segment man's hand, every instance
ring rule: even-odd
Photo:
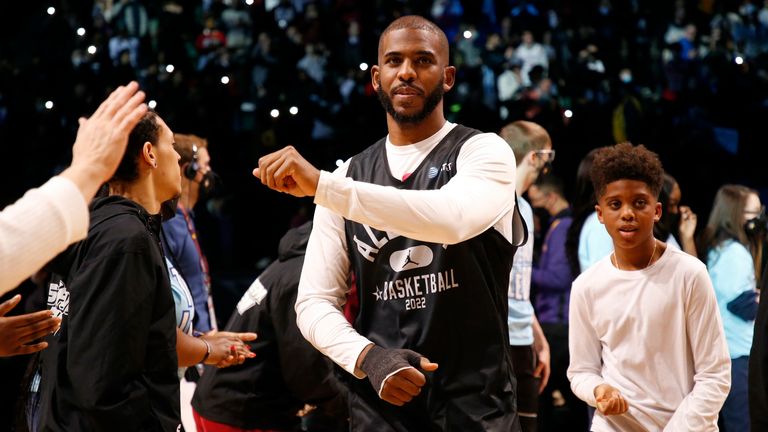
[[[4,316],[21,301],[21,295],[17,295],[12,298],[0,304],[0,357],[27,354],[33,353],[45,349],[48,345],[46,341],[28,345],[27,344],[53,332],[59,327],[62,319],[52,316],[52,311],[46,310],[28,314],[10,317]]]
[[[430,362],[427,358],[413,351],[405,349],[386,349],[372,344],[369,350],[363,352],[364,356],[360,362],[360,369],[367,374],[372,386],[377,392],[380,398],[396,406],[401,406],[410,401],[420,393],[421,389],[426,383],[426,377],[417,368],[427,372],[432,372],[438,368],[438,364]]]
[[[258,178],[265,185],[274,190],[290,194],[297,197],[315,196],[320,175],[320,171],[302,157],[294,147],[288,146],[282,149],[259,158],[259,166],[253,170],[253,175]]]
[[[628,409],[628,404],[619,391],[619,390],[607,384],[601,384],[594,389],[594,393],[596,400],[597,409],[604,415],[617,415],[624,414]]]
[[[123,157],[127,144],[129,134],[147,111],[147,107],[143,102],[145,94],[138,90],[137,82],[132,82],[127,85],[118,87],[97,109],[90,118],[81,118],[76,140],[72,149],[73,154],[71,166],[61,174],[68,178],[78,186],[87,201],[91,199],[100,185],[111,178]]]

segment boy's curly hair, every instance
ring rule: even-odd
[[[613,146],[601,148],[595,155],[594,161],[590,173],[590,177],[594,187],[595,194],[598,199],[604,195],[607,185],[612,182],[620,180],[637,180],[645,183],[657,199],[662,188],[664,171],[657,154],[649,150],[642,145],[634,146],[627,141]]]

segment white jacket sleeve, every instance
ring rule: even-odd
[[[21,198],[0,212],[0,295],[14,288],[25,279],[31,275],[62,251],[70,244],[85,238],[88,229],[89,217],[87,203],[78,188],[68,179],[61,177],[54,177],[39,188],[30,190]]]
[[[368,225],[379,230],[394,232],[413,239],[437,243],[454,244],[471,238],[494,226],[514,209],[515,177],[516,164],[512,150],[497,134],[483,134],[473,137],[464,144],[457,160],[457,174],[439,190],[405,190],[357,181],[322,171],[314,202],[349,220]],[[501,233],[511,240],[511,219],[508,228]]]
[[[694,364],[693,389],[683,400],[666,426],[664,431],[702,431],[717,430],[717,421],[719,412],[729,392],[731,380],[731,367],[727,344],[712,284],[704,266],[688,286],[687,311],[687,328]]]
[[[571,293],[569,309],[569,344],[570,362],[567,372],[567,376],[570,381],[574,394],[594,408],[596,404],[594,393],[594,389],[605,382],[601,374],[602,368],[602,349],[600,340],[594,330],[590,307],[592,303],[588,297],[586,286],[580,286],[574,284]]]

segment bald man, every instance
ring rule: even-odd
[[[490,430],[519,431],[513,370],[509,353],[506,315],[507,289],[513,256],[524,230],[515,203],[515,161],[513,152],[498,135],[480,132],[445,120],[442,95],[455,85],[455,68],[449,65],[449,45],[444,33],[434,24],[419,16],[404,16],[389,24],[379,39],[378,62],[371,70],[372,83],[386,112],[388,135],[346,162],[333,173],[318,170],[290,146],[261,158],[253,174],[270,188],[297,196],[313,196],[317,206],[296,302],[297,325],[312,344],[355,377],[350,379],[350,422],[352,430],[401,431],[430,430],[485,431]],[[351,326],[340,310],[349,291],[349,272],[355,273],[360,310]]]

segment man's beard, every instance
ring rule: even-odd
[[[377,92],[379,100],[386,111],[398,124],[416,124],[421,122],[427,118],[442,100],[444,93],[443,88],[444,80],[441,78],[439,82],[431,92],[429,92],[424,100],[424,104],[422,110],[413,115],[407,115],[396,112],[389,95],[384,91],[380,80],[377,82],[378,86]]]

